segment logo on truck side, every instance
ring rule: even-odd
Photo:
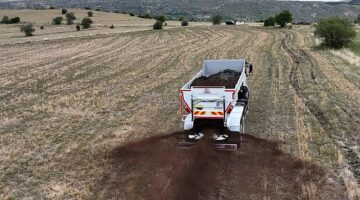
[[[210,92],[209,88],[205,88],[203,93],[206,94],[210,94]]]

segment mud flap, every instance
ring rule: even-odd
[[[214,144],[214,147],[217,149],[215,150],[226,151],[237,151],[238,147],[238,144],[228,144],[222,143],[224,144]],[[196,148],[196,143],[183,141],[178,143],[178,147],[182,149],[192,149]]]
[[[192,142],[182,141],[178,143],[178,147],[182,149],[193,149],[196,145],[196,143]]]
[[[238,147],[238,144],[215,144],[215,146],[217,150],[226,151],[237,151]]]

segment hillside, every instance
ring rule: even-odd
[[[314,2],[292,2],[265,0],[199,0],[195,1],[187,0],[131,0],[120,0],[102,1],[96,0],[92,1],[64,0],[55,0],[51,1],[39,0],[32,0],[30,1],[13,1],[0,3],[0,8],[17,8],[21,7],[32,8],[41,8],[50,6],[61,7],[82,8],[86,7],[97,8],[110,11],[118,11],[133,12],[138,14],[142,14],[148,12],[154,15],[165,14],[171,17],[176,17],[182,15],[186,16],[190,19],[199,20],[209,20],[209,17],[218,13],[229,18],[234,18],[240,20],[257,20],[265,18],[287,8],[294,13],[295,19],[307,21],[315,21],[323,17],[333,15],[346,16],[350,18],[355,18],[360,12],[360,7],[355,5],[357,1],[355,0],[350,3],[336,3]]]

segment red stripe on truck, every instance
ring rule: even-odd
[[[181,98],[183,99],[181,99],[183,102],[185,106],[186,111],[189,113],[191,112],[191,108],[190,107],[186,102],[184,98],[184,96],[183,91],[190,91],[192,90],[181,90]]]
[[[198,118],[205,119],[223,119],[223,116],[194,116],[194,118],[200,119]]]

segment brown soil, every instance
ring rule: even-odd
[[[242,72],[237,72],[233,70],[225,70],[223,71],[212,75],[208,77],[202,76],[194,80],[191,86],[223,86],[226,88],[235,88],[236,85],[240,77],[241,73]]]
[[[178,137],[183,133],[179,132],[160,137],[151,138],[114,149],[110,156],[113,167],[98,185],[98,197],[106,199],[112,198],[127,199],[254,199],[308,199],[312,197],[319,198],[328,187],[323,177],[324,172],[314,165],[302,162],[278,150],[277,144],[248,135],[244,136],[245,142],[237,152],[223,152],[215,150],[209,139],[204,139],[193,149],[186,150],[177,148]],[[335,191],[325,191],[333,199],[337,199]],[[205,130],[208,135],[213,130]]]

